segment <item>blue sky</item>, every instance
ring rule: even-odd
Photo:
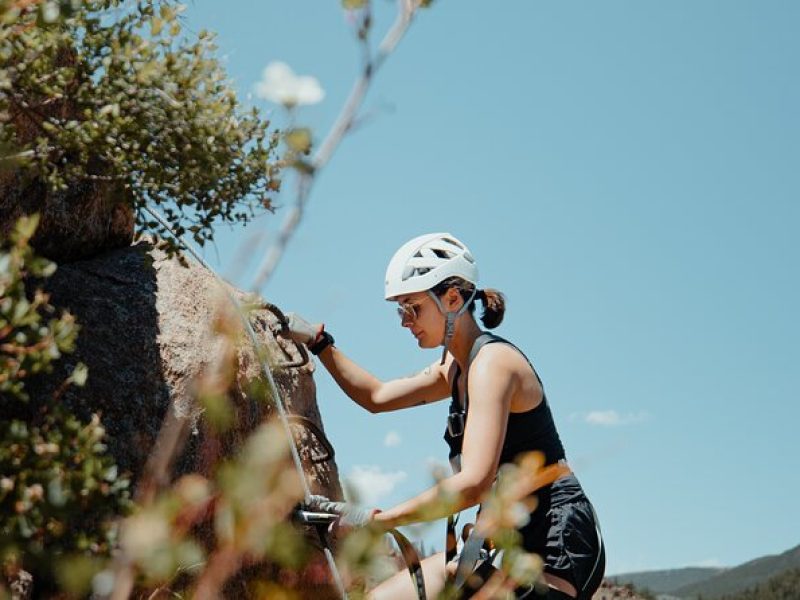
[[[498,332],[526,350],[542,377],[571,462],[600,515],[608,547],[608,573],[696,565],[730,565],[800,544],[797,428],[800,421],[800,286],[798,282],[800,211],[800,37],[800,4],[793,1],[710,0],[573,2],[440,0],[420,15],[376,79],[364,106],[369,118],[347,138],[317,182],[304,219],[280,267],[262,293],[283,308],[326,323],[341,349],[381,378],[406,375],[435,360],[437,353],[420,351],[382,296],[383,273],[393,251],[409,238],[429,231],[449,231],[469,244],[478,261],[483,284],[508,294],[508,317]],[[349,23],[337,1],[195,0],[186,10],[188,28],[217,31],[219,52],[242,99],[271,112],[276,125],[286,125],[285,112],[252,94],[265,66],[275,59],[319,80],[327,95],[322,103],[300,109],[295,121],[313,128],[318,143],[338,113],[357,73],[360,55]],[[429,461],[447,458],[442,433],[447,403],[384,415],[369,415],[350,402],[321,369],[316,376],[320,409],[343,475],[371,481],[378,505],[386,508],[430,484]],[[218,247],[204,251],[208,259],[239,286],[247,287],[258,257],[236,253],[252,235],[274,233],[285,209],[241,229],[220,229]],[[394,3],[377,1],[375,35],[385,31],[394,16]],[[442,527],[423,534],[441,549]]]

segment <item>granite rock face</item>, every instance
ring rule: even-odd
[[[316,400],[316,389],[312,376],[314,365],[300,347],[275,334],[281,327],[281,311],[261,301],[248,312],[257,342],[255,346],[244,333],[234,350],[236,372],[227,394],[234,413],[234,426],[222,436],[213,433],[194,398],[199,380],[212,370],[223,340],[212,330],[221,310],[232,308],[231,294],[244,303],[244,294],[221,282],[201,265],[191,262],[185,267],[144,241],[86,259],[62,264],[45,285],[54,306],[72,311],[81,327],[76,352],[57,361],[53,374],[31,380],[27,387],[33,401],[25,410],[35,410],[36,399],[49,397],[79,361],[88,365],[89,375],[85,388],[68,387],[61,397],[82,418],[98,411],[109,435],[108,446],[120,468],[138,478],[151,452],[168,408],[187,421],[189,434],[175,466],[175,473],[194,472],[207,475],[219,457],[232,455],[251,431],[276,413],[266,394],[259,356],[267,356],[281,397],[291,418],[292,428],[312,492],[341,499],[341,490],[332,449],[326,440]]]
[[[8,235],[19,218],[25,215],[39,214],[40,223],[30,243],[38,254],[60,263],[91,257],[109,249],[128,247],[134,238],[135,219],[131,201],[122,200],[128,195],[121,186],[102,181],[88,181],[77,184],[65,191],[51,192],[41,179],[27,177],[14,170],[0,171],[0,237]]]

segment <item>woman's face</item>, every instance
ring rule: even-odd
[[[423,348],[434,348],[441,345],[444,333],[444,324],[445,318],[430,295],[425,292],[420,292],[397,297],[398,313],[400,313],[402,326],[409,328],[417,340],[419,346]],[[452,310],[451,303],[452,303],[451,294],[447,293],[440,298],[446,310]],[[457,291],[453,296],[458,297]]]
[[[423,348],[432,348],[441,344],[443,323],[441,314],[433,299],[426,292],[420,292],[397,297],[398,307],[402,326],[407,327],[416,338],[419,346]]]

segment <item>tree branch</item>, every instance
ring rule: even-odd
[[[258,293],[272,276],[280,261],[290,240],[301,220],[316,174],[325,167],[345,136],[352,128],[373,78],[406,33],[423,0],[398,0],[398,10],[394,23],[382,40],[374,58],[366,60],[360,77],[356,80],[346,101],[334,124],[310,162],[309,172],[300,172],[295,201],[284,219],[277,237],[270,247],[258,270],[251,290]]]

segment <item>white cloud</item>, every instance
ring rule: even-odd
[[[395,431],[389,431],[384,439],[384,445],[387,447],[395,447],[401,444],[401,436]]]
[[[380,467],[372,465],[359,465],[354,467],[347,477],[347,481],[354,489],[360,504],[371,506],[376,505],[393,491],[398,484],[407,478],[407,474],[402,471],[383,471]]]
[[[255,86],[255,92],[257,96],[275,103],[287,106],[307,105],[319,103],[324,97],[325,93],[317,79],[312,76],[297,76],[288,65],[279,61],[272,61],[263,69],[262,78]]]
[[[591,425],[602,426],[618,426],[627,425],[644,421],[648,419],[649,415],[645,412],[621,414],[614,410],[596,410],[583,414],[577,413],[572,415],[573,419],[578,418]]]

